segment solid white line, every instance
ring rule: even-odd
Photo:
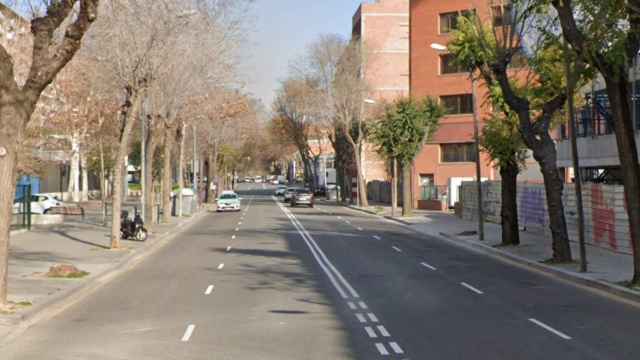
[[[231,246],[227,246],[226,251],[229,252],[231,251]]]
[[[396,353],[397,354],[403,354],[404,352],[399,345],[395,342],[390,342],[389,345]]]
[[[303,234],[303,238],[307,244],[311,248],[315,248],[316,252],[328,267],[349,292],[353,298],[359,298],[359,294],[355,290],[346,280],[343,276],[335,267],[309,233],[295,216],[293,213],[292,213],[280,203],[277,203],[278,205],[289,218],[296,228]],[[343,298],[347,298],[344,295]]]
[[[377,240],[381,240],[381,237],[377,235],[374,235],[373,238]]]
[[[399,248],[395,246],[392,246],[393,249],[398,252],[402,252],[403,251]]]
[[[377,328],[379,332],[380,332],[383,337],[390,337],[390,333],[387,330],[383,325],[378,325]]]
[[[375,332],[372,328],[367,326],[367,327],[364,328],[370,338],[377,338],[377,334]]]
[[[482,291],[464,282],[461,282],[460,284],[470,290],[476,293],[481,295],[484,294]]]
[[[363,301],[359,301],[359,303],[358,303],[361,308],[364,309],[368,309],[368,306]]]
[[[389,355],[389,353],[385,347],[382,343],[375,343],[375,345],[380,354],[384,356]]]
[[[328,277],[330,281],[342,297],[346,300],[347,296],[345,292],[336,280],[333,274],[329,270],[307,238],[305,234],[300,227],[292,217],[291,213],[281,204],[274,199],[279,207],[285,214],[289,219],[301,236],[310,250],[313,256],[322,269]]]
[[[232,235],[232,239],[236,239],[236,235]]]
[[[430,265],[425,262],[421,262],[420,264],[425,267],[431,270],[438,270],[435,267]]]
[[[375,314],[371,313],[369,313],[367,314],[370,320],[375,323],[379,322],[379,321]]]
[[[351,310],[355,310],[357,309],[356,305],[352,302],[348,302],[348,305]]]
[[[566,340],[570,340],[573,339],[569,336],[537,320],[533,318],[530,318],[529,321],[549,331],[562,338]]]
[[[193,333],[195,328],[195,325],[191,324],[189,324],[181,340],[183,342],[188,342]]]
[[[212,292],[214,288],[214,285],[209,285],[205,291],[205,295],[210,295]]]
[[[357,313],[355,315],[360,323],[366,323],[367,321],[363,314]]]
[[[222,263],[218,265],[217,269],[220,270],[224,268],[224,263]]]

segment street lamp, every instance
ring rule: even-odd
[[[478,233],[480,242],[484,240],[484,213],[483,208],[482,185],[481,175],[480,152],[479,122],[476,107],[476,81],[473,75],[474,69],[469,69],[469,76],[471,80],[472,96],[472,109],[474,129],[475,146],[476,162],[475,160],[476,170],[476,179],[478,199],[478,206],[477,210],[478,222]],[[429,46],[437,52],[443,52],[447,51],[447,46],[437,43],[433,43]]]

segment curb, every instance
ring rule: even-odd
[[[488,245],[465,239],[441,232],[437,234],[423,232],[416,229],[410,228],[413,232],[434,237],[451,244],[479,253],[490,256],[497,260],[504,261],[523,268],[540,272],[589,289],[600,293],[603,295],[612,295],[617,297],[626,302],[636,306],[640,306],[640,293],[618,285],[601,280],[595,279],[573,272],[558,268],[503,251]],[[360,208],[349,205],[345,205],[347,208],[390,220],[402,225],[408,226],[415,225],[409,222],[389,216],[380,215],[372,211]]]
[[[497,249],[491,246],[473,241],[460,238],[446,233],[440,232],[437,237],[450,243],[491,256],[499,260],[507,261],[515,265],[526,268],[531,269],[556,277],[572,283],[584,286],[596,291],[614,295],[640,307],[640,293],[618,285],[601,280],[591,278],[578,273],[555,267]]]
[[[20,229],[16,230],[11,230],[10,232],[10,236],[13,236],[28,232],[28,230],[26,229]]]
[[[49,319],[85,298],[119,276],[131,270],[148,257],[160,250],[178,235],[204,217],[209,212],[204,209],[182,223],[177,224],[173,229],[161,234],[152,242],[148,242],[143,246],[124,256],[111,266],[93,277],[89,276],[85,281],[54,295],[28,310],[0,323],[11,327],[0,341],[0,348],[10,343],[30,327],[43,320]]]

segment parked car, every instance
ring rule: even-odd
[[[279,184],[279,181],[276,179],[274,179],[270,181],[272,183],[270,184],[277,185]]]
[[[231,191],[223,191],[217,200],[217,207],[216,212],[228,211],[241,211],[241,198],[235,192]]]
[[[287,189],[287,187],[285,186],[278,186],[275,191],[274,194],[276,197],[284,197],[285,193]]]
[[[46,214],[50,212],[54,208],[63,206],[62,200],[61,202],[58,197],[52,195],[42,194],[32,194],[31,199],[31,213],[36,214]],[[24,199],[22,198],[17,198],[14,200],[13,209],[13,213],[20,213],[27,209],[23,209]]]
[[[286,202],[290,202],[294,194],[295,194],[296,188],[291,187],[287,187],[284,194],[284,201]]]
[[[294,194],[291,200],[291,205],[292,207],[300,205],[307,205],[310,207],[314,207],[314,200],[315,198],[313,192],[310,190],[305,188],[303,189],[296,189]]]

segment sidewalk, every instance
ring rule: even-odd
[[[421,233],[446,239],[465,246],[470,246],[490,255],[499,256],[539,270],[545,271],[588,286],[640,301],[640,291],[633,291],[625,287],[619,286],[622,282],[630,280],[632,276],[633,259],[631,255],[611,251],[606,249],[588,245],[586,249],[588,265],[588,273],[580,273],[578,259],[579,251],[577,242],[571,244],[575,263],[570,264],[552,265],[540,263],[552,256],[551,239],[540,230],[529,230],[520,232],[521,245],[510,247],[497,247],[501,241],[501,228],[499,224],[485,222],[485,241],[480,242],[477,235],[477,223],[463,220],[451,213],[421,210],[414,210],[413,217],[403,217],[399,216],[400,208],[396,217],[391,217],[391,207],[381,205],[373,205],[366,209],[359,208],[352,206],[352,208],[386,217],[400,222]]]
[[[0,339],[4,338],[20,324],[34,317],[40,316],[51,307],[63,307],[65,302],[72,301],[75,295],[90,285],[104,282],[118,271],[125,270],[127,266],[158,248],[176,233],[202,216],[206,211],[201,211],[194,216],[180,219],[173,217],[170,224],[153,225],[153,234],[144,242],[122,240],[122,250],[110,250],[110,232],[108,228],[76,222],[60,225],[35,229],[31,231],[18,234],[11,237],[9,265],[9,301],[16,303],[24,302],[25,307],[12,314],[0,314]],[[59,264],[72,264],[82,271],[89,272],[87,276],[75,279],[53,278],[45,276],[50,267]]]

